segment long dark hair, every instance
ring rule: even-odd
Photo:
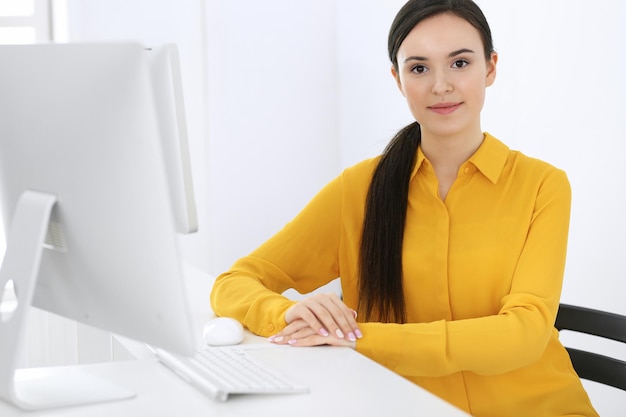
[[[359,299],[358,306],[359,316],[366,321],[374,321],[403,323],[407,320],[403,289],[402,248],[408,198],[409,181],[421,139],[421,129],[418,123],[414,122],[399,131],[392,139],[383,152],[371,182],[366,201],[359,260]],[[410,0],[400,9],[391,26],[388,39],[388,47],[389,57],[394,67],[398,71],[397,53],[400,46],[411,30],[422,20],[440,14],[451,13],[465,20],[478,30],[482,39],[486,58],[489,61],[494,50],[490,29],[485,17],[479,7],[472,0]]]

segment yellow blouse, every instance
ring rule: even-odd
[[[565,173],[546,163],[512,150],[487,133],[483,143],[473,156],[460,167],[457,178],[443,202],[438,195],[438,182],[432,167],[420,149],[411,179],[403,248],[404,288],[408,320],[407,324],[359,323],[364,338],[357,340],[358,351],[475,416],[597,416],[574,370],[553,326],[559,302],[565,262],[570,210],[571,190]],[[269,336],[285,326],[284,313],[294,303],[279,294],[290,287],[305,294],[340,276],[345,304],[357,309],[357,265],[365,199],[372,173],[379,159],[375,157],[347,169],[320,192],[296,218],[254,252],[236,262],[230,270],[217,278],[211,296],[212,307],[216,314],[235,317],[254,333]]]

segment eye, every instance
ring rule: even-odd
[[[452,67],[456,69],[460,69],[466,67],[469,63],[467,60],[463,59],[460,59],[456,60],[452,63]]]
[[[422,65],[415,65],[415,66],[411,68],[411,72],[415,73],[416,74],[423,74],[427,72],[428,70],[428,68],[426,66]]]

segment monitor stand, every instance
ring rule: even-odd
[[[0,271],[0,296],[9,281],[13,280],[18,301],[16,308],[9,314],[0,316],[0,398],[24,410],[35,410],[80,405],[132,398],[136,393],[83,371],[80,366],[43,368],[17,369],[17,361],[22,344],[24,328],[26,324],[26,313],[32,302],[48,225],[51,213],[57,199],[54,195],[31,191],[25,191],[18,202],[12,223],[7,231],[7,249]]]

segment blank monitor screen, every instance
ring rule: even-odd
[[[171,150],[181,150],[169,141],[179,140],[163,124],[169,116],[177,124],[183,115],[168,115],[175,107],[157,107],[154,100],[181,100],[176,91],[159,91],[173,87],[166,82],[154,82],[152,63],[142,45],[129,43],[102,43],[94,44],[0,46],[0,198],[5,230],[9,231],[19,197],[28,190],[55,196],[56,202],[51,212],[50,227],[42,255],[33,304],[48,311],[166,349],[187,354],[197,345],[188,309],[175,232],[181,229],[188,232],[195,229],[193,218],[177,226],[172,202],[186,197],[184,192],[174,190],[168,179],[189,162]],[[193,201],[186,200],[178,206],[188,208],[193,217]],[[176,159],[174,164],[166,164],[167,157]],[[15,280],[18,299],[21,290]],[[7,241],[7,257],[12,248]]]

